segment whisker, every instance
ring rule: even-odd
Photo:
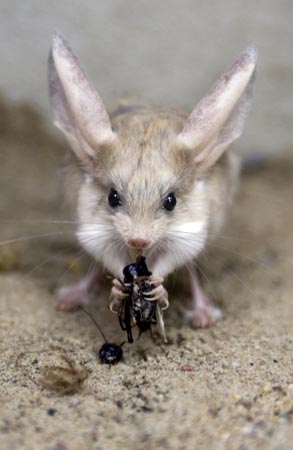
[[[58,289],[63,282],[68,273],[69,273],[74,266],[83,256],[87,254],[87,252],[83,250],[80,250],[77,254],[77,256],[60,276],[57,282],[55,291],[56,290],[58,290]]]
[[[24,273],[23,278],[24,279],[25,279],[32,275],[35,271],[39,270],[39,269],[52,261],[53,261],[59,258],[63,253],[63,251],[59,251],[61,252],[56,253],[52,256],[48,257],[28,271]],[[76,261],[74,261],[70,264],[69,269],[70,271],[74,265],[75,265]],[[79,252],[80,254],[80,251]]]
[[[51,220],[43,219],[0,219],[0,224],[2,223],[7,224],[16,223],[33,225],[36,224],[74,224],[78,225],[81,223],[77,221],[65,220],[59,220],[55,219]]]
[[[249,287],[248,283],[245,282],[234,270],[230,268],[225,266],[225,270],[230,273],[233,277],[237,279],[244,288],[257,300],[259,300],[259,299],[254,291]],[[218,258],[212,258],[220,262],[220,259]]]
[[[202,240],[198,240],[198,242],[203,244],[207,247],[212,247],[223,250],[234,255],[239,256],[239,257],[253,262],[259,266],[263,267],[265,270],[273,274],[278,276],[292,286],[293,286],[293,284],[291,280],[283,276],[279,271],[272,268],[266,264],[259,260],[251,256],[245,255],[242,254],[236,251],[230,250],[225,247],[222,246],[215,243],[205,242]],[[183,235],[187,235],[190,233],[188,232],[182,232],[182,236],[176,236],[175,232],[174,235],[178,240],[184,240]],[[238,241],[237,240],[245,242],[245,241],[254,243],[258,243],[258,241],[248,240],[233,238],[232,239],[236,241]],[[225,237],[225,238],[229,239],[232,237],[226,236]],[[203,254],[203,252],[200,253]],[[187,238],[188,240],[188,235]]]
[[[74,232],[70,232],[56,231],[57,232],[53,232],[35,235],[25,236],[0,242],[0,246],[3,246],[11,244],[18,242],[28,241],[31,240],[54,236],[63,235],[67,234],[68,235],[72,235],[73,233]]]
[[[267,271],[271,273],[276,275],[288,283],[293,286],[293,284],[291,280],[283,276],[279,271],[274,269],[270,267],[266,264],[251,256],[241,254],[239,252],[228,249],[223,246],[216,244],[207,242],[205,243],[203,239],[198,239],[198,242],[204,243],[206,247],[216,248],[237,256],[246,260],[254,263],[262,267]],[[187,244],[190,239],[193,243],[195,241],[194,237],[196,233],[181,231],[183,230],[168,230],[168,233],[173,240],[177,240],[178,242],[183,241]],[[247,284],[239,275],[229,268],[226,269],[255,297],[257,296],[255,294]],[[257,240],[253,240],[238,238],[230,236],[221,235],[217,235],[218,238],[227,239],[232,241],[249,242],[257,242]],[[203,250],[201,253],[206,259],[207,256]],[[200,268],[197,264],[196,266],[200,271]],[[206,278],[205,273],[201,272]],[[212,289],[215,290],[211,284]]]
[[[19,224],[35,226],[40,225],[73,225],[78,227],[87,226],[93,226],[98,228],[96,229],[105,229],[109,231],[113,229],[112,225],[107,225],[109,226],[103,224],[101,225],[96,222],[83,222],[71,220],[51,219],[50,220],[44,219],[1,219],[0,221],[0,225],[3,224]]]
[[[253,243],[257,242],[257,240],[235,237],[237,236],[231,236],[215,234],[211,234],[209,235],[211,238],[215,238],[224,239],[242,242],[246,242]],[[195,233],[179,230],[178,231],[168,230],[168,232],[167,233],[173,236],[177,236],[182,239],[187,236],[194,236],[197,234]]]
[[[249,287],[248,283],[247,283],[234,271],[231,268],[225,267],[225,271],[226,270],[238,280],[244,288],[248,290],[257,301],[258,299],[258,298],[254,291]]]
[[[31,275],[42,267],[54,260],[59,256],[53,255],[55,256],[49,256],[51,257],[47,258],[40,263],[35,266],[24,274],[23,276],[23,280],[24,280],[30,277]]]
[[[195,266],[196,270],[198,270],[205,279],[211,288],[212,290],[212,296],[213,300],[215,300],[217,296],[216,295],[215,289],[210,279],[203,269],[198,265],[196,261],[193,261],[193,265]],[[208,260],[207,256],[205,255],[207,259]]]
[[[292,287],[293,285],[292,281],[282,275],[281,273],[270,267],[264,263],[255,258],[251,256],[241,254],[238,252],[233,251],[226,248],[218,245],[216,244],[212,244],[208,243],[207,246],[208,246],[223,250],[233,255],[235,255],[261,266],[268,271],[275,275],[279,276],[284,281],[288,282]]]
[[[94,270],[97,265],[97,261],[93,259],[89,264],[89,266],[87,270],[86,276],[87,276],[94,271]]]

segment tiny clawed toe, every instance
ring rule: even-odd
[[[221,318],[221,311],[218,309],[213,307],[210,307],[206,308],[197,309],[194,311],[190,311],[186,314],[191,320],[191,325],[195,328],[205,328],[210,326],[216,322],[217,320]]]
[[[165,310],[168,309],[169,305],[169,302],[167,298],[165,296],[163,299],[162,297],[159,301],[160,307],[163,312]]]

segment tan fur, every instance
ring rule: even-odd
[[[197,173],[191,152],[177,145],[175,137],[184,124],[187,114],[148,107],[142,105],[115,111],[112,115],[112,126],[117,135],[117,141],[96,149],[98,156],[94,168],[93,177],[87,179],[80,191],[78,212],[85,239],[79,235],[82,244],[116,276],[130,260],[127,244],[128,239],[141,238],[150,241],[151,247],[146,253],[150,267],[157,275],[165,276],[179,266],[187,263],[203,249],[209,234],[214,235],[220,228],[235,190],[236,167],[232,155],[226,154],[205,174]],[[112,186],[123,196],[123,207],[113,210],[108,204],[107,197]],[[164,211],[162,207],[163,198],[170,192],[174,192],[178,202],[174,211]],[[86,226],[90,224],[103,224],[102,229],[109,228],[109,233],[100,234],[100,241],[98,245],[95,239],[89,241],[86,230],[97,230],[97,241],[99,237],[98,229],[94,225]],[[181,232],[181,227],[192,222],[202,224],[201,230],[193,234],[191,230]],[[116,248],[115,258],[111,251],[111,247]]]

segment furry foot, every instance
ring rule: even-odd
[[[84,278],[78,283],[63,287],[58,290],[56,294],[57,302],[57,309],[68,312],[72,312],[77,310],[79,306],[89,303],[91,291],[94,292],[98,290],[100,276],[96,272],[89,275]]]
[[[212,305],[207,296],[202,290],[197,275],[195,271],[190,271],[191,276],[192,298],[192,309],[187,311],[187,317],[191,322],[192,327],[197,328],[203,328],[211,326],[214,323],[221,318],[221,311],[217,308]]]
[[[205,328],[210,326],[214,323],[221,318],[222,315],[221,310],[210,305],[205,306],[205,307],[187,311],[187,316],[191,322],[192,327],[195,328]]]

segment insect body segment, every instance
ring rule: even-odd
[[[102,346],[99,351],[99,357],[102,363],[108,364],[112,365],[115,364],[121,360],[123,354],[122,345],[119,346],[119,345],[111,343],[105,342]]]
[[[114,308],[115,299],[110,306],[113,312],[117,312],[121,328],[127,332],[128,343],[133,343],[132,327],[136,325],[139,329],[140,334],[148,330],[151,330],[151,326],[157,324],[159,325],[160,332],[165,342],[166,340],[164,329],[164,324],[162,316],[162,305],[158,302],[159,298],[156,291],[159,282],[161,285],[162,280],[154,281],[149,280],[152,274],[148,269],[145,261],[145,257],[139,256],[135,262],[126,266],[123,271],[124,277],[124,282],[120,284],[123,291],[119,299],[118,310]],[[167,299],[164,304],[166,309],[168,305]]]

